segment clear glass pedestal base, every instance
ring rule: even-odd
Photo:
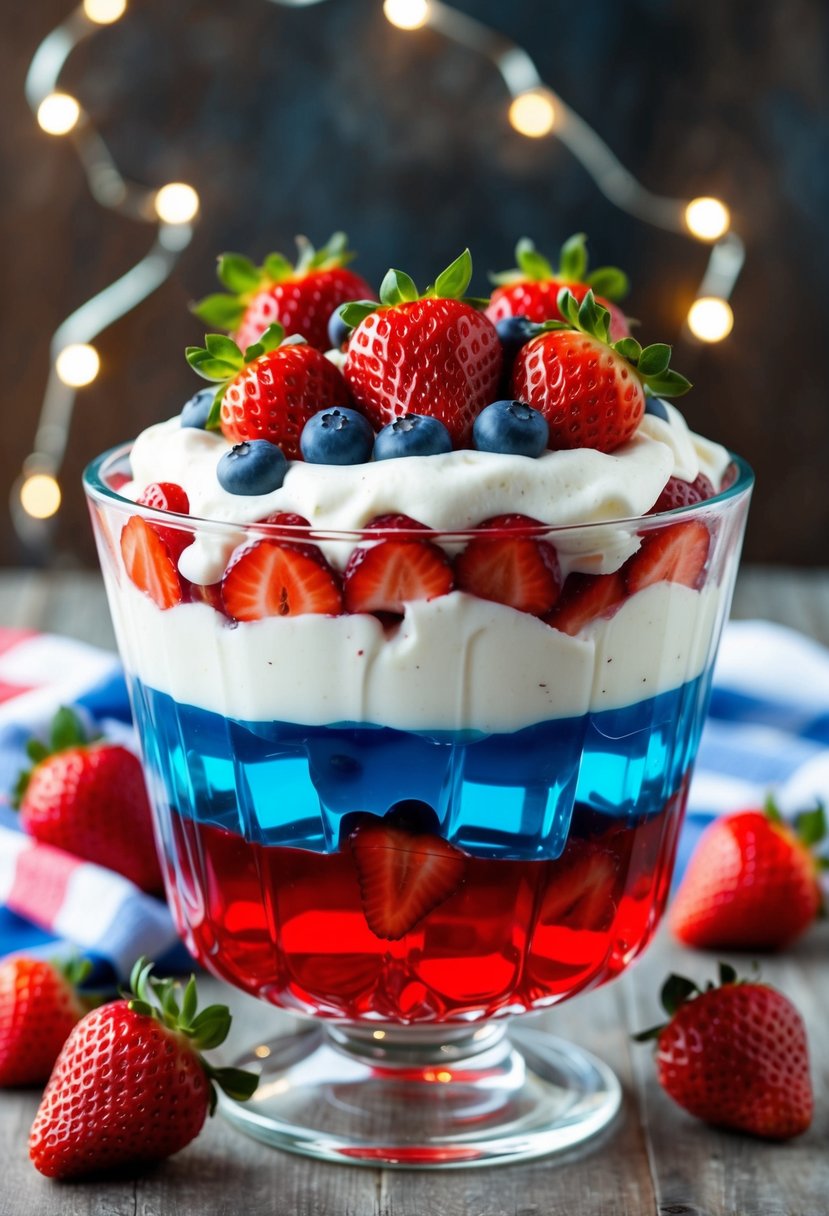
[[[614,1073],[592,1054],[536,1028],[498,1023],[471,1028],[318,1026],[270,1040],[234,1063],[261,1073],[259,1088],[251,1100],[243,1104],[221,1098],[223,1116],[246,1133],[275,1147],[333,1162],[396,1168],[472,1167],[514,1161],[572,1150],[608,1126],[619,1110],[622,1090]]]

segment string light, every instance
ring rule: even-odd
[[[58,354],[55,361],[55,369],[60,380],[67,386],[75,388],[86,386],[94,381],[100,369],[100,358],[95,348],[88,343],[74,343],[66,346]]]
[[[124,14],[127,7],[126,0],[84,0],[83,11],[86,18],[92,23],[103,25],[111,24],[119,20]]]
[[[728,302],[721,298],[708,296],[696,299],[691,306],[687,318],[687,325],[694,337],[703,342],[714,343],[721,341],[728,336],[732,329],[734,321],[733,312]]]
[[[49,134],[59,136],[67,134],[74,129],[79,120],[81,111],[80,106],[76,99],[70,95],[62,92],[53,92],[48,95],[40,102],[36,113],[37,121],[42,130]]]
[[[397,28],[404,30],[415,30],[425,25],[429,19],[429,0],[384,0],[383,8],[384,14],[388,21]]]
[[[61,502],[61,491],[57,481],[51,474],[35,473],[25,478],[20,487],[19,496],[21,505],[28,516],[37,520],[45,520],[55,515],[59,509]]]
[[[688,203],[685,210],[685,222],[691,234],[701,240],[710,241],[719,239],[728,232],[731,221],[730,212],[725,204],[713,197],[698,197]]]
[[[541,138],[552,132],[555,124],[555,109],[549,93],[542,89],[532,89],[519,94],[511,102],[508,113],[510,123],[517,132],[529,138]]]
[[[41,129],[52,135],[73,134],[92,197],[102,206],[156,226],[156,240],[146,255],[118,279],[81,305],[53,334],[52,351],[58,351],[42,405],[34,453],[28,457],[12,499],[14,524],[27,545],[40,543],[29,524],[51,517],[60,507],[60,490],[56,477],[66,447],[77,388],[94,381],[101,365],[92,340],[104,329],[139,304],[167,279],[190,238],[200,205],[198,193],[185,182],[172,182],[154,191],[126,179],[77,100],[57,87],[65,62],[92,25],[103,26],[117,22],[127,10],[127,0],[82,0],[81,7],[47,35],[33,56],[26,79],[25,95]],[[703,196],[689,201],[658,196],[643,188],[595,130],[542,79],[529,53],[482,22],[440,0],[383,0],[383,15],[398,30],[417,30],[427,25],[445,37],[488,58],[501,77],[510,98],[508,117],[515,132],[537,140],[553,132],[588,172],[599,190],[616,206],[643,221],[710,245],[709,260],[686,321],[689,332],[701,342],[719,342],[731,332],[734,317],[728,301],[746,258],[743,242],[732,229],[729,209],[718,199]],[[272,0],[283,7],[306,7],[320,0]]]
[[[186,183],[174,182],[166,185],[159,189],[154,198],[154,208],[157,215],[163,222],[173,225],[188,223],[194,219],[199,209],[199,197],[195,189]]]

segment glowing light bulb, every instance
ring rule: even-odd
[[[722,341],[732,330],[734,321],[733,312],[728,302],[717,297],[703,297],[694,301],[688,313],[687,324],[692,334],[701,341],[711,343]]]
[[[691,200],[685,210],[685,221],[689,231],[698,239],[710,241],[717,240],[729,230],[731,218],[728,207],[718,199],[711,197],[701,197]]]
[[[88,20],[96,24],[112,24],[122,17],[127,8],[126,0],[84,0],[83,5],[84,14]]]
[[[533,89],[522,93],[515,97],[511,103],[508,114],[510,123],[517,132],[529,138],[540,138],[550,133],[555,125],[555,110],[549,94],[544,89]]]
[[[20,501],[25,512],[34,519],[46,519],[51,517],[58,511],[61,501],[61,491],[57,481],[52,475],[39,473],[28,476],[23,482],[20,489]]]
[[[76,125],[80,116],[80,106],[76,99],[68,94],[60,92],[53,92],[43,99],[37,110],[37,122],[45,132],[54,135],[64,135],[70,132]]]
[[[186,223],[193,219],[199,210],[199,196],[193,187],[185,183],[179,182],[172,182],[159,189],[155,196],[154,205],[156,213],[161,220],[169,224],[181,224]]]
[[[407,30],[415,30],[425,25],[429,18],[429,7],[428,0],[384,0],[383,10],[385,16],[390,23],[400,29]]]
[[[93,346],[83,343],[67,345],[58,355],[55,362],[55,368],[58,376],[65,385],[72,387],[82,387],[91,383],[97,376],[100,369],[100,359],[97,351]]]
[[[272,1050],[266,1045],[260,1045],[254,1048],[254,1054],[259,1058],[264,1059],[270,1056]]]

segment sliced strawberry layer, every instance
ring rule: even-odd
[[[454,585],[451,564],[439,547],[427,541],[387,540],[367,548],[354,550],[344,577],[344,602],[348,612],[382,612],[402,614],[406,603],[418,600],[430,600],[449,593]]]
[[[222,582],[222,598],[226,613],[237,620],[251,621],[273,616],[291,616],[307,614],[337,615],[342,609],[342,596],[337,578],[328,566],[294,546],[266,540],[258,542],[243,550],[230,564]]]
[[[121,554],[127,574],[137,588],[150,596],[160,609],[168,609],[182,602],[183,598],[182,586],[175,562],[165,542],[152,527],[141,517],[133,516],[122,530],[120,541]]]
[[[498,517],[485,525],[493,530],[493,536],[473,539],[455,561],[456,582],[459,589],[484,599],[501,603],[527,613],[543,616],[550,612],[558,600],[561,588],[561,574],[554,547],[548,542],[508,535],[510,531],[536,522],[517,515]]]
[[[404,514],[392,513],[375,517],[366,524],[366,529],[375,530],[393,530],[426,531],[430,530],[426,525]]]
[[[626,597],[625,583],[619,571],[605,575],[572,574],[567,578],[560,600],[552,612],[545,619],[549,625],[573,637],[593,620],[608,614],[618,607]]]
[[[539,913],[539,923],[585,931],[599,931],[611,922],[616,910],[614,895],[618,864],[617,858],[612,853],[588,848],[579,849],[577,841],[568,846],[567,861],[552,864],[551,873]]]
[[[654,505],[647,514],[653,514],[691,505],[714,496],[714,487],[710,480],[701,472],[693,482],[688,482],[676,477],[670,477],[662,492]]]
[[[167,482],[149,484],[136,501],[140,504],[159,510],[185,515],[189,514],[190,506],[188,497],[184,489],[176,483]],[[173,560],[177,562],[182,553],[195,539],[193,533],[173,526],[169,527],[150,522],[150,526],[166,544]]]
[[[645,535],[639,550],[624,566],[625,586],[630,595],[661,581],[677,583],[692,587],[698,587],[708,556],[711,538],[708,528],[699,520],[690,520],[660,528]]]
[[[418,925],[427,915],[455,892],[463,880],[466,864],[466,855],[440,837],[429,833],[414,833],[367,814],[364,820],[351,834],[349,842],[358,875],[364,912],[369,927],[377,937],[387,940],[399,940]]]

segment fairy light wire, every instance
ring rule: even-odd
[[[488,59],[499,74],[511,99],[510,120],[516,131],[534,139],[553,135],[571,152],[610,203],[642,221],[710,246],[707,264],[686,321],[685,335],[707,342],[719,341],[729,333],[734,318],[728,303],[745,261],[745,244],[731,227],[728,209],[718,199],[680,199],[661,196],[645,188],[589,123],[576,113],[542,77],[528,50],[483,22],[440,0],[384,0],[383,11],[390,24],[404,31],[428,28]],[[25,508],[27,481],[38,475],[54,481],[54,514],[61,500],[57,477],[66,449],[77,390],[58,375],[59,357],[69,344],[89,345],[103,330],[141,303],[169,277],[181,253],[191,241],[198,210],[198,195],[184,183],[169,183],[192,194],[174,196],[170,215],[163,206],[164,188],[150,189],[123,177],[107,145],[76,98],[78,110],[74,117],[69,104],[53,109],[54,137],[72,140],[93,198],[100,206],[155,227],[155,241],[145,256],[125,273],[74,311],[56,330],[50,344],[51,365],[37,427],[34,451],[27,457],[12,493],[12,519],[25,543],[47,544],[43,526],[50,516],[35,516]],[[59,78],[70,55],[81,42],[124,16],[128,5],[114,0],[85,0],[45,37],[31,60],[24,87],[26,100],[38,121],[42,104],[60,95]],[[283,7],[310,7],[322,0],[270,0]],[[708,325],[694,323],[695,309]]]

